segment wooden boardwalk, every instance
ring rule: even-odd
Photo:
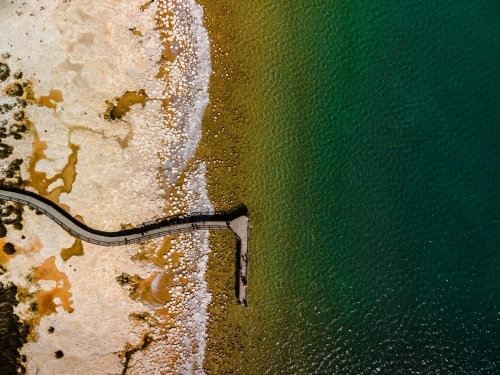
[[[232,230],[237,236],[240,244],[238,252],[239,264],[239,275],[238,299],[240,304],[247,305],[248,261],[249,220],[245,213],[235,217],[232,213],[210,212],[202,212],[163,218],[143,223],[135,228],[113,232],[100,231],[89,227],[77,220],[54,203],[34,193],[20,189],[10,189],[0,188],[0,199],[17,202],[31,207],[47,216],[72,235],[87,242],[104,246],[117,246],[138,243],[151,239],[179,233],[183,233],[201,230]]]
[[[246,306],[248,305],[247,287],[248,281],[248,272],[249,254],[248,250],[249,246],[249,238],[250,226],[248,216],[240,216],[230,222],[230,226],[234,233],[238,236],[239,244],[239,250],[237,254],[239,267],[238,274],[238,289],[237,291],[239,303]]]

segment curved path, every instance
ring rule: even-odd
[[[0,188],[0,200],[7,200],[17,202],[29,206],[46,215],[72,235],[84,241],[103,246],[116,246],[142,242],[149,239],[161,237],[172,234],[211,229],[222,230],[231,230],[237,235],[240,245],[238,256],[239,261],[238,292],[239,303],[247,306],[248,249],[249,233],[249,220],[244,206],[231,212],[210,212],[194,213],[163,218],[143,223],[135,228],[113,232],[100,231],[89,227],[77,220],[55,203],[35,193],[20,189],[12,188]]]

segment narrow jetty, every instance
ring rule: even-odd
[[[247,283],[248,285],[248,274],[249,252],[248,253],[250,226],[248,216],[240,216],[230,222],[230,226],[233,231],[238,237],[239,247],[237,254],[239,267],[238,272],[238,288],[237,292],[240,305],[248,306]]]
[[[142,242],[146,240],[173,234],[204,230],[231,230],[236,234],[240,245],[237,254],[239,261],[238,291],[237,292],[239,304],[248,306],[247,286],[248,280],[248,265],[249,219],[246,213],[246,209],[239,209],[229,212],[199,212],[161,218],[143,223],[134,228],[113,232],[100,231],[87,226],[76,219],[53,202],[35,193],[21,189],[11,188],[0,188],[0,200],[14,201],[30,207],[44,214],[75,237],[87,242],[103,246],[118,246]]]

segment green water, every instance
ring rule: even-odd
[[[235,374],[500,374],[500,2],[493,0],[465,1],[366,0],[354,1],[250,1],[247,26],[261,29],[259,58],[248,57],[255,70],[255,90],[247,93],[253,118],[245,139],[248,149],[246,167],[249,171],[248,203],[253,223],[251,246],[250,309],[244,322],[243,350]]]

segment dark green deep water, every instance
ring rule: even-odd
[[[251,248],[250,309],[243,325],[250,333],[242,339],[245,347],[238,374],[500,374],[500,3],[496,0],[369,0],[279,1],[254,1],[255,25],[274,31],[261,39],[261,79],[249,99],[261,102],[247,142],[252,145],[248,165],[252,170],[248,201],[253,223]]]

